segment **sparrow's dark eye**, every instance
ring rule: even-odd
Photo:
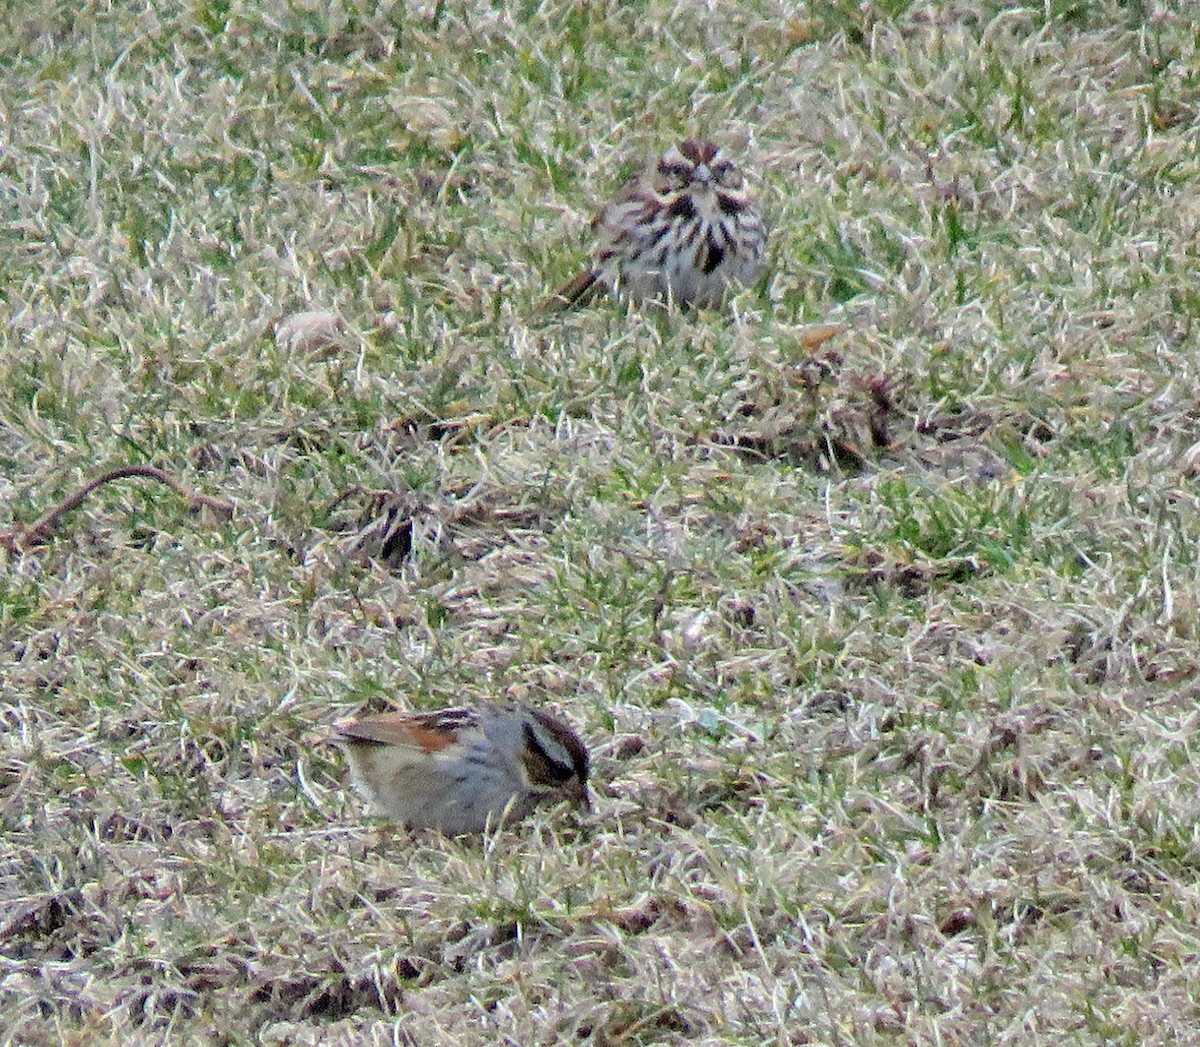
[[[690,180],[693,170],[692,166],[678,163],[668,163],[664,162],[659,165],[658,169],[661,176],[673,187],[683,186]]]
[[[714,166],[713,173],[715,180],[721,185],[733,188],[739,187],[742,181],[740,173],[732,162],[722,161]]]

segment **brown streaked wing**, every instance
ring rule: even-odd
[[[613,199],[613,204],[619,204],[634,200],[653,200],[654,176],[655,168],[649,167],[628,179]],[[593,228],[597,228],[604,220],[612,204],[601,209],[592,222]]]

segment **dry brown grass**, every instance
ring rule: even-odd
[[[1195,1039],[1200,876],[1196,798],[1198,473],[1196,43],[1191,22],[1168,6],[1057,2],[1039,6],[660,2],[526,5],[235,2],[66,7],[36,0],[1,15],[0,290],[0,527],[13,534],[0,575],[0,1043],[1151,1044]],[[361,707],[423,707],[508,696],[557,705],[594,747],[598,798],[590,817],[552,810],[486,841],[451,840],[370,823],[321,737],[330,721]],[[549,319],[535,305],[584,256],[586,218],[640,156],[702,130],[746,155],[773,226],[773,276],[718,315],[628,311],[612,303]],[[101,487],[36,547],[18,529],[106,467],[148,463],[235,507],[231,522],[196,514],[165,488],[131,479]],[[305,309],[341,317],[318,338],[273,337],[277,323]]]

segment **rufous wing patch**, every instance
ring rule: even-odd
[[[415,724],[410,724],[409,729],[410,736],[420,748],[431,752],[440,751],[450,746],[457,739],[457,731],[434,730]]]
[[[344,722],[334,726],[338,736],[347,740],[409,747],[429,752],[441,751],[451,745],[457,737],[457,730],[433,729],[410,717],[400,714],[385,714]]]

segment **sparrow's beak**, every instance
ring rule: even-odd
[[[586,783],[576,778],[570,781],[564,788],[566,795],[573,801],[578,803],[590,812],[592,808],[590,800],[590,794]]]

